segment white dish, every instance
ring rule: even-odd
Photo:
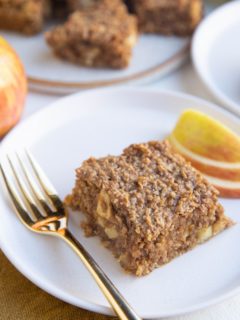
[[[180,66],[188,57],[190,42],[189,38],[172,37],[168,37],[156,35],[141,35],[134,49],[132,62],[129,67],[123,70],[119,70],[88,68],[80,67],[57,58],[52,52],[45,42],[43,33],[35,36],[27,37],[19,34],[3,31],[2,34],[14,47],[24,63],[29,80],[30,88],[44,92],[63,93],[69,93],[85,89],[107,86],[118,85],[126,83],[136,83],[140,84],[160,77]]]
[[[80,165],[82,161],[90,156],[98,157],[108,154],[119,154],[128,144],[164,138],[172,130],[181,112],[187,108],[196,108],[220,120],[240,134],[240,120],[218,107],[207,102],[187,95],[143,89],[117,89],[113,90],[99,90],[73,95],[57,101],[52,106],[37,113],[20,124],[5,138],[0,146],[0,160],[7,151],[26,146],[30,148],[63,198],[69,193],[74,183],[74,169]],[[210,241],[185,254],[166,265],[156,270],[146,277],[138,278],[125,274],[110,252],[102,247],[97,238],[85,238],[79,226],[81,215],[70,213],[70,229],[86,247],[135,309],[145,318],[156,318],[177,315],[199,309],[221,301],[240,291],[240,260],[239,241],[240,223],[222,233]],[[64,243],[57,239],[34,234],[25,228],[17,219],[5,195],[0,194],[0,245],[2,250],[19,271],[44,290],[57,297],[71,304],[101,313],[112,314],[108,304],[94,282],[77,257]],[[240,200],[221,200],[227,214],[237,222],[240,222]]]
[[[224,5],[223,5],[210,14],[199,26],[193,38],[192,47],[192,57],[195,68],[205,85],[218,100],[221,103],[232,111],[239,115],[240,115],[240,43],[237,36],[240,34],[240,1],[232,1]]]

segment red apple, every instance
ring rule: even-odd
[[[18,121],[22,113],[25,101],[27,90],[27,81],[24,69],[20,59],[14,50],[5,39],[0,36],[0,137],[6,134]]]

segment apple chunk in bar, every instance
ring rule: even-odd
[[[132,145],[125,149],[120,156],[109,156],[99,159],[91,158],[83,162],[82,166],[76,170],[76,183],[71,195],[67,197],[66,203],[76,210],[82,211],[86,215],[86,220],[82,225],[87,236],[96,235],[100,237],[104,246],[110,249],[125,270],[138,276],[146,275],[154,269],[162,265],[215,235],[232,224],[231,220],[224,215],[224,209],[218,201],[218,191],[196,170],[179,155],[173,152],[168,142],[153,141],[148,143]]]

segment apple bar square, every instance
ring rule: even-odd
[[[225,216],[223,208],[218,201],[218,192],[204,177],[179,155],[173,152],[168,142],[151,141],[153,142],[132,145],[125,149],[120,156],[109,156],[98,159],[92,158],[85,161],[76,171],[76,182],[71,194],[66,198],[66,203],[74,209],[83,212],[86,218],[82,226],[87,236],[99,236],[104,246],[110,249],[125,270],[138,276],[146,275],[154,269],[166,263],[215,235],[232,224],[231,220]]]

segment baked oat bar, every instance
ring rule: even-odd
[[[129,0],[131,8],[138,18],[140,30],[143,32],[152,33],[158,33],[166,35],[173,35],[186,36],[192,34],[192,33],[200,21],[202,17],[203,7],[202,0],[134,0]]]
[[[215,235],[232,224],[231,220],[225,216],[223,208],[218,201],[218,192],[207,180],[178,154],[173,153],[167,141],[159,142],[153,142],[131,145],[119,156],[109,156],[99,159],[91,158],[83,162],[82,166],[76,170],[76,182],[71,195],[66,198],[66,203],[76,210],[82,211],[86,217],[86,222],[82,225],[87,236],[99,235],[104,245],[109,248],[125,270],[138,276],[146,275],[155,268],[164,264],[176,257]]]
[[[42,30],[44,18],[49,15],[50,7],[48,0],[0,0],[0,29],[4,29],[16,31],[24,33],[30,35],[37,33]]]
[[[132,54],[132,50],[137,38],[137,22],[135,16],[129,14],[125,5],[119,0],[101,0],[96,5],[85,9],[76,11],[72,14],[64,25],[61,25],[46,33],[46,41],[52,48],[55,54],[59,57],[84,66],[93,67],[98,67],[123,68],[127,67],[130,61]]]

